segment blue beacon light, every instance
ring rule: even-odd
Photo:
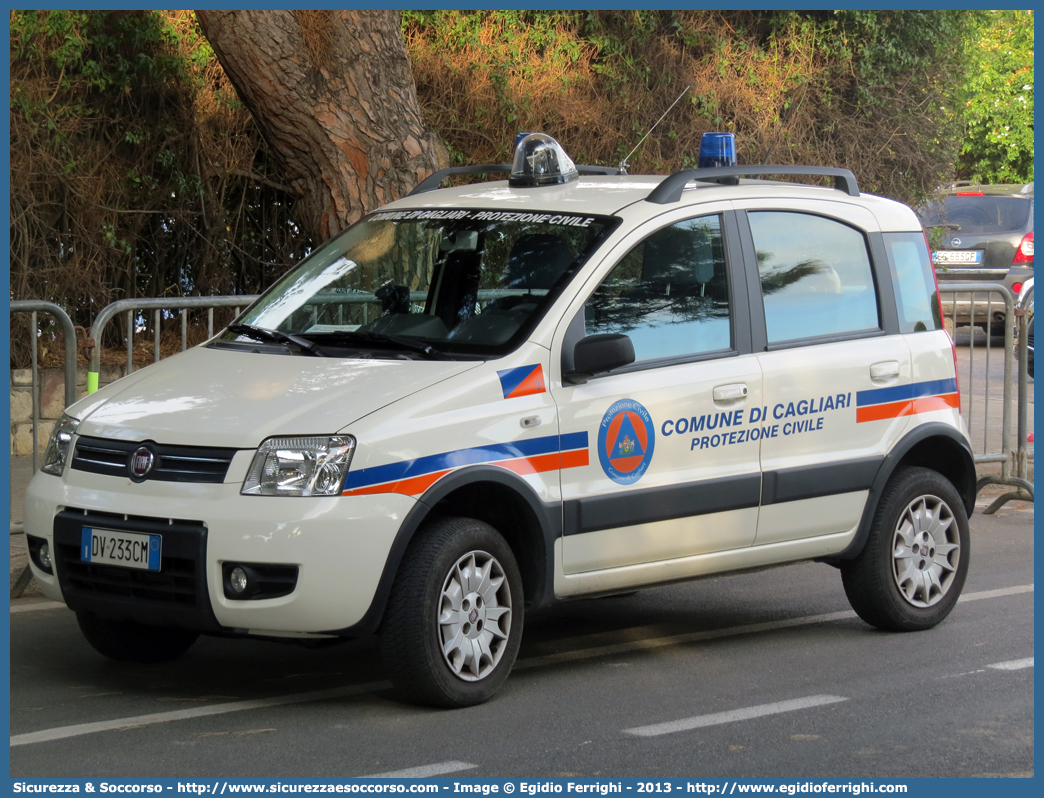
[[[731,133],[723,133],[710,132],[702,134],[698,161],[698,168],[726,166],[733,166],[737,165],[735,141],[735,135]]]

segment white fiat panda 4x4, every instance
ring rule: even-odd
[[[434,174],[407,197],[370,214],[315,250],[213,340],[123,378],[68,408],[28,489],[26,525],[34,575],[48,597],[67,603],[93,648],[115,660],[146,662],[177,658],[202,634],[297,638],[378,636],[387,671],[404,698],[433,705],[460,706],[486,701],[505,682],[518,652],[525,610],[577,597],[605,595],[712,574],[813,560],[839,567],[845,592],[860,618],[886,630],[933,627],[953,609],[966,579],[976,471],[960,414],[953,345],[940,322],[938,293],[924,233],[912,209],[859,191],[851,171],[816,167],[724,165],[651,178],[573,164],[555,140],[534,133],[520,140],[512,165],[457,168],[448,172],[509,172],[509,180],[436,190],[447,172]],[[833,186],[799,185],[740,176],[792,174],[830,177]]]

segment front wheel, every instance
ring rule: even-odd
[[[379,635],[382,660],[398,693],[409,702],[446,707],[462,707],[482,703],[494,695],[508,677],[519,648],[523,622],[523,598],[521,578],[513,553],[503,537],[487,523],[465,518],[437,519],[421,530],[406,551],[391,592]]]
[[[880,498],[864,549],[857,558],[843,563],[841,569],[844,589],[852,607],[863,620],[879,628],[896,631],[910,631],[930,628],[943,620],[957,602],[968,572],[970,534],[963,502],[950,482],[937,472],[924,468],[902,468],[892,475]]]

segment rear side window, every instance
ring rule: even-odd
[[[1032,201],[1023,197],[982,195],[984,196],[949,196],[929,202],[920,212],[925,226],[956,225],[954,232],[975,235],[1023,232],[1028,228],[1032,206]]]
[[[936,284],[924,238],[921,233],[886,233],[884,237],[893,282],[896,287],[901,332],[906,333],[937,330],[941,328]]]
[[[758,211],[747,214],[755,246],[764,303],[768,343],[880,329],[878,304],[866,239],[863,233],[846,224],[820,216],[796,212]]]
[[[585,308],[585,328],[588,335],[599,333],[625,333],[631,338],[637,362],[661,358],[699,354],[731,348],[729,289],[720,216],[712,215],[685,220],[656,232],[625,255],[587,301]]]

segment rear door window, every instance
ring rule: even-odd
[[[765,310],[767,336],[769,344],[812,337],[831,336],[880,329],[877,295],[866,238],[862,232],[842,222],[808,213],[777,211],[752,211],[747,214],[754,242]]]

